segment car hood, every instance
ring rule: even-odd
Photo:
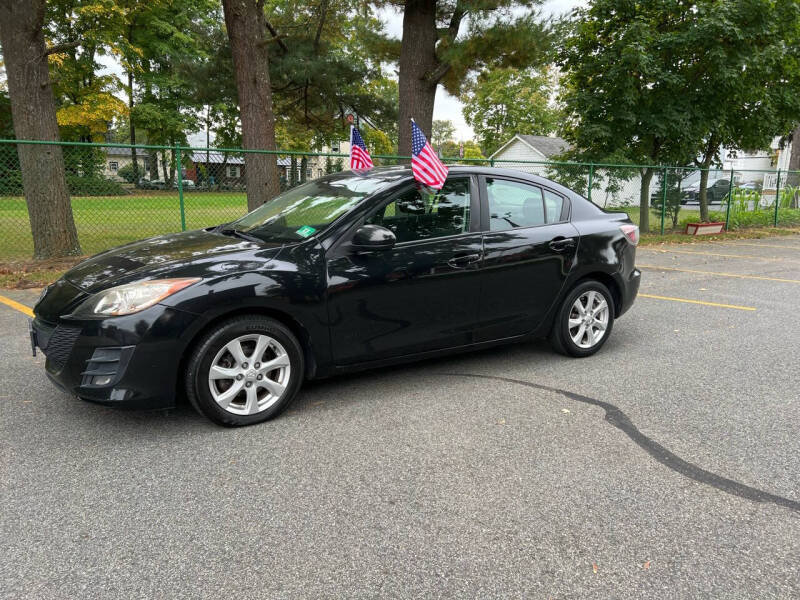
[[[211,230],[198,230],[151,238],[116,248],[97,255],[79,264],[65,274],[64,279],[87,293],[95,293],[111,287],[139,280],[172,277],[207,277],[223,275],[232,272],[263,268],[265,261],[275,257],[281,248],[280,244],[257,243],[216,233]]]

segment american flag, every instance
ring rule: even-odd
[[[441,189],[447,177],[448,169],[440,160],[433,149],[428,142],[424,134],[412,119],[412,171],[415,179],[428,186],[435,189]]]
[[[363,139],[360,134],[359,130],[355,126],[351,126],[350,153],[350,169],[368,169],[374,166]]]

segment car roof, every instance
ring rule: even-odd
[[[489,176],[498,176],[524,180],[531,183],[545,186],[572,197],[583,197],[574,191],[548,178],[518,170],[474,165],[453,165],[448,167],[450,174],[473,174]],[[383,177],[396,180],[405,177],[413,177],[413,173],[410,165],[379,166],[368,170],[351,171],[351,173],[362,176]]]

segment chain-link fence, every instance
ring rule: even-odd
[[[66,179],[82,252],[92,254],[123,243],[155,235],[225,223],[245,214],[247,206],[245,150],[224,149],[62,142]],[[730,230],[750,226],[800,226],[800,173],[774,170],[709,170],[706,178],[700,169],[678,167],[445,158],[445,164],[474,164],[514,170],[540,175],[565,185],[607,209],[625,210],[644,229],[657,233],[685,231],[687,224],[700,221],[699,200],[701,187],[705,187],[710,219]],[[0,260],[31,257],[33,246],[17,149],[20,141],[0,139]],[[275,153],[282,190],[345,168],[349,157],[341,153]],[[409,162],[405,156],[374,156],[376,165],[383,166]],[[650,205],[646,211],[639,210],[642,198]]]

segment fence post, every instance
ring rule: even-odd
[[[589,164],[588,187],[588,191],[587,196],[589,201],[591,202],[592,194],[593,178],[594,166],[594,162]]]
[[[780,185],[781,181],[780,179],[781,173],[779,168],[777,172],[776,191],[775,199],[774,220],[774,227],[778,227],[778,221],[779,213],[778,215],[779,205]]]
[[[495,162],[493,158],[490,158],[490,167],[494,167],[494,162]]]
[[[177,185],[179,196],[179,200],[181,224],[181,231],[186,231],[186,224],[184,200],[182,177],[182,172],[181,149],[179,145],[175,145],[176,169],[178,177],[177,181]]]
[[[731,207],[733,186],[734,186],[734,170],[735,169],[731,168],[731,172],[729,184],[728,200],[726,209],[725,226],[725,231],[729,231],[729,220]]]
[[[663,192],[662,199],[661,216],[660,233],[663,237],[665,229],[666,206],[667,200],[667,187],[668,173],[668,169],[665,165],[663,176]]]

